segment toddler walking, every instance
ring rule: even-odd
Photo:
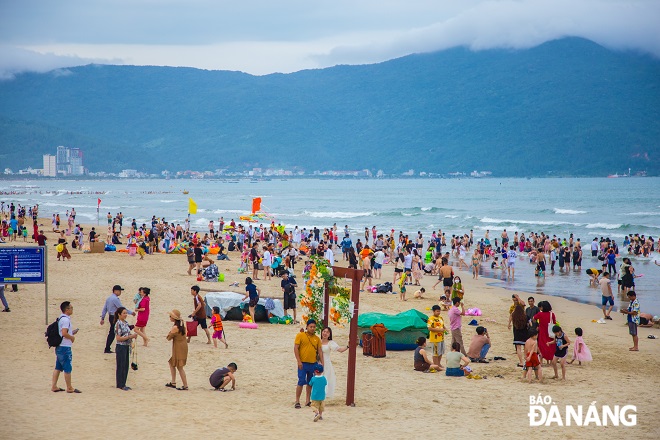
[[[316,364],[314,373],[316,374],[309,380],[309,384],[312,388],[311,393],[311,407],[314,408],[314,423],[322,419],[324,408],[324,401],[326,397],[326,392],[327,380],[323,374],[323,365],[319,364]]]
[[[526,377],[529,383],[532,383],[532,371],[533,371],[537,380],[542,382],[542,367],[539,356],[538,337],[538,330],[534,328],[529,330],[528,338],[524,346],[525,360],[523,371],[522,380]]]
[[[583,335],[583,330],[579,327],[575,329],[576,338],[574,344],[573,355],[572,359],[567,363],[571,364],[577,360],[579,365],[581,365],[581,362],[588,362],[592,361],[592,357],[591,353],[589,349],[584,342],[582,337]]]
[[[212,337],[215,349],[218,347],[217,342],[219,339],[225,346],[225,348],[228,348],[228,345],[224,337],[223,325],[219,307],[215,306],[213,308],[213,314],[211,320],[211,324],[214,330],[213,336]]]
[[[554,372],[553,380],[558,378],[558,370],[557,363],[560,362],[562,373],[562,380],[566,380],[566,361],[568,346],[570,345],[570,341],[563,331],[561,327],[555,324],[552,329],[555,336],[553,340],[547,342],[548,346],[554,343],[555,347],[555,353],[551,362]]]

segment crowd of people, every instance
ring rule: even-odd
[[[201,281],[218,281],[219,271],[215,261],[240,259],[240,271],[248,275],[245,281],[246,314],[254,318],[261,291],[254,282],[280,276],[285,313],[292,309],[296,323],[295,269],[297,264],[304,265],[303,276],[310,270],[310,256],[317,255],[334,264],[340,260],[349,267],[364,269],[363,290],[384,279],[383,267],[390,266],[393,270],[390,286],[398,286],[400,300],[406,301],[406,286],[421,286],[414,296],[421,299],[426,291],[420,284],[425,276],[438,277],[432,289],[442,283],[442,291],[427,323],[429,337],[419,337],[413,357],[413,370],[427,372],[445,371],[446,376],[480,377],[473,369],[475,364],[489,363],[488,354],[495,348],[502,351],[503,343],[492,340],[486,326],[477,325],[467,345],[463,340],[463,319],[466,315],[464,300],[466,292],[458,271],[465,270],[477,279],[484,264],[501,271],[502,277],[515,281],[517,261],[524,255],[536,266],[535,276],[543,277],[546,271],[570,271],[582,269],[583,244],[571,234],[566,239],[542,233],[514,234],[510,237],[506,230],[491,241],[490,231],[486,231],[483,238],[475,239],[473,232],[448,237],[439,229],[425,237],[421,231],[411,235],[392,229],[383,234],[374,227],[364,229],[364,236],[359,237],[346,225],[340,230],[336,224],[326,228],[294,228],[288,231],[282,224],[242,224],[220,218],[208,223],[208,231],[193,231],[188,218],[181,224],[153,216],[150,224],[138,224],[134,218],[126,226],[123,213],[108,214],[106,243],[138,248],[140,256],[184,250],[188,264],[187,273]],[[580,365],[593,360],[581,327],[576,328],[571,336],[560,326],[549,302],[541,301],[537,306],[533,297],[523,300],[515,293],[508,314],[512,341],[524,380],[543,379],[543,368],[552,368],[555,378],[566,379],[567,365],[576,362]],[[299,368],[294,408],[302,408],[302,392],[306,388],[304,405],[314,408],[314,421],[323,420],[324,399],[334,396],[336,379],[330,353],[341,353],[349,349],[334,342],[331,328],[325,327],[317,334],[316,322],[309,319],[294,340],[294,355]],[[150,288],[140,287],[133,300],[133,307],[124,307],[120,299],[124,288],[115,284],[102,309],[100,325],[110,322],[103,352],[116,356],[116,388],[129,392],[127,381],[130,368],[137,369],[137,362],[131,362],[132,347],[140,337],[145,347],[151,339],[147,332],[150,309]],[[633,343],[631,351],[639,350],[637,326],[653,324],[653,316],[641,313],[635,290],[635,271],[627,256],[617,268],[618,244],[609,238],[595,237],[591,244],[591,256],[603,262],[601,269],[587,268],[592,285],[601,287],[604,319],[611,320],[613,300],[611,275],[619,276],[618,291],[629,299],[628,308],[622,308]],[[52,390],[80,393],[72,384],[72,348],[77,331],[71,323],[74,306],[66,301],[61,304],[57,330],[63,341],[57,348]],[[169,361],[171,379],[165,387],[183,391],[189,387],[185,371],[188,356],[189,330],[180,310],[172,310],[168,313],[172,326],[166,337],[172,344],[172,355]],[[28,235],[40,245],[46,245],[46,237],[37,225],[39,206],[26,207],[10,203],[2,214],[2,241],[27,240]],[[87,234],[76,220],[75,208],[66,212],[64,228],[59,213],[52,214],[52,232],[57,233],[57,260],[70,261],[69,237],[74,248],[84,250],[85,244],[102,240],[95,227]],[[193,302],[189,316],[206,335],[208,344],[228,346],[219,309],[215,308],[210,317],[210,332],[206,304],[197,285],[190,288]],[[210,379],[212,387],[220,391],[235,389],[237,365],[231,363],[213,372]],[[622,243],[631,253],[647,255],[656,250],[653,238],[633,234]],[[67,389],[58,388],[58,378],[63,371]],[[0,295],[5,311],[9,311],[2,285]],[[32,217],[33,233],[27,234],[27,221]],[[135,315],[135,326],[128,324],[127,315]]]

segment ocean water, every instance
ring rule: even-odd
[[[442,229],[447,235],[468,233],[472,229],[477,240],[489,229],[491,241],[506,228],[512,238],[514,233],[543,232],[563,238],[573,234],[582,241],[586,250],[581,272],[547,274],[546,279],[533,277],[533,267],[523,255],[519,260],[515,282],[502,282],[504,287],[525,292],[556,295],[582,302],[600,304],[600,291],[589,286],[585,269],[601,265],[589,255],[589,244],[594,237],[609,237],[621,244],[625,235],[637,233],[656,238],[660,235],[660,178],[489,179],[407,179],[367,180],[276,179],[259,181],[187,180],[79,180],[40,180],[0,181],[0,192],[4,201],[30,205],[38,203],[43,217],[75,207],[80,221],[93,224],[97,218],[97,198],[101,198],[100,221],[104,225],[107,213],[123,212],[126,218],[136,218],[138,223],[147,222],[153,215],[181,223],[188,213],[188,197],[193,198],[198,206],[197,214],[191,216],[192,226],[204,231],[209,220],[222,216],[228,221],[250,213],[252,197],[262,197],[262,209],[288,227],[327,227],[336,222],[340,230],[347,224],[356,237],[363,237],[364,227],[376,226],[379,231],[386,232],[392,229],[410,234],[420,231],[428,238],[433,230]],[[637,273],[645,275],[636,280],[636,288],[643,311],[660,315],[660,268],[652,263],[660,257],[656,251],[651,258],[631,258]],[[500,275],[484,268],[484,276],[497,279]],[[618,297],[615,309],[627,304],[626,298]]]

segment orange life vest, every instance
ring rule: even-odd
[[[214,331],[222,331],[223,329],[223,325],[221,317],[219,314],[214,314],[212,315],[215,319],[215,321],[213,323],[213,327]]]

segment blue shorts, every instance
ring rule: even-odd
[[[465,375],[464,370],[463,370],[460,368],[446,368],[446,376],[461,377]]]
[[[602,296],[602,305],[605,306],[609,303],[609,305],[614,306],[614,303],[613,296]]]
[[[380,269],[382,268],[382,264],[376,263],[374,263],[374,269]]]
[[[317,364],[315,363],[308,363],[302,362],[302,368],[298,370],[298,381],[297,385],[300,386],[308,385],[310,380],[314,374],[314,370]]]
[[[58,346],[55,351],[56,353],[56,359],[55,370],[59,371],[63,371],[65,373],[72,373],[72,352],[71,347],[66,347]]]

